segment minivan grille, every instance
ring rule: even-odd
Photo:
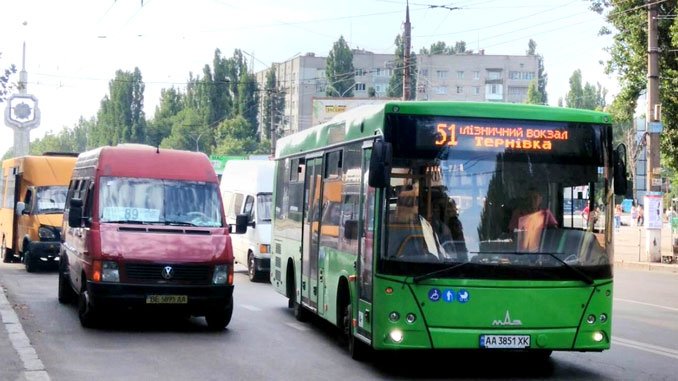
[[[128,281],[133,281],[145,283],[154,283],[158,282],[173,283],[199,283],[203,284],[210,283],[211,279],[211,266],[205,265],[188,265],[182,264],[178,265],[166,264],[131,264],[129,263],[125,265],[125,270]],[[171,279],[166,279],[162,276],[163,270],[166,266],[170,266],[173,271]]]

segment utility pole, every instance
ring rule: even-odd
[[[272,89],[269,94],[270,102],[270,124],[271,122],[270,129],[271,151],[271,155],[274,156],[275,154],[276,134],[275,130],[274,111],[274,106],[276,102],[274,102],[274,98],[277,93],[277,89]]]
[[[647,125],[647,146],[646,150],[647,156],[647,190],[644,202],[644,222],[646,230],[646,253],[650,262],[661,262],[662,188],[660,158],[660,137],[661,127],[659,111],[659,101],[658,30],[657,17],[658,13],[656,3],[651,0],[646,0],[648,11],[648,62],[646,115]],[[659,223],[651,223],[657,219]]]
[[[409,15],[409,0],[406,6],[406,20],[404,25],[403,42],[404,47],[403,58],[403,100],[411,100],[410,91],[410,84],[411,80],[410,75],[410,61],[411,39],[411,27]]]

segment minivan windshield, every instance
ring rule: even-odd
[[[260,222],[270,222],[272,217],[271,209],[272,207],[272,193],[261,193],[257,195],[257,208],[258,218]]]
[[[138,178],[108,177],[102,177],[100,181],[100,217],[102,222],[161,224],[170,225],[208,227],[219,227],[223,225],[218,186],[212,183]]]
[[[67,190],[67,186],[45,186],[37,188],[37,194],[35,214],[58,214],[63,212],[65,205]]]

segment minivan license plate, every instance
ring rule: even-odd
[[[149,304],[187,304],[187,295],[148,295],[146,298],[146,303]]]
[[[480,335],[480,347],[483,348],[514,349],[529,348],[530,346],[530,335]]]

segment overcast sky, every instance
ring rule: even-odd
[[[183,87],[190,73],[201,73],[203,65],[211,63],[215,49],[219,48],[227,58],[238,48],[246,52],[255,72],[308,51],[324,57],[341,34],[352,48],[361,48],[377,53],[394,53],[394,38],[401,32],[405,14],[405,0],[66,0],[2,0],[2,16],[0,26],[0,70],[14,64],[21,70],[22,43],[26,41],[26,69],[28,73],[28,93],[37,97],[42,117],[41,126],[31,132],[32,139],[73,126],[81,116],[88,118],[95,116],[116,70],[132,71],[138,66],[146,83],[145,108],[147,118],[152,119],[162,88]],[[581,69],[584,81],[599,83],[609,90],[608,103],[618,89],[616,78],[605,76],[601,62],[610,58],[604,49],[611,45],[611,37],[598,37],[599,28],[605,24],[603,18],[588,9],[590,0],[465,0],[455,1],[433,0],[415,0],[410,2],[410,13],[413,30],[412,47],[415,52],[439,40],[450,44],[463,39],[472,50],[484,49],[486,54],[526,54],[529,38],[537,41],[537,52],[543,55],[548,76],[549,104],[556,105],[559,97],[564,97],[569,87],[568,80],[574,70]],[[5,126],[0,129],[0,156],[12,145],[12,130]]]

